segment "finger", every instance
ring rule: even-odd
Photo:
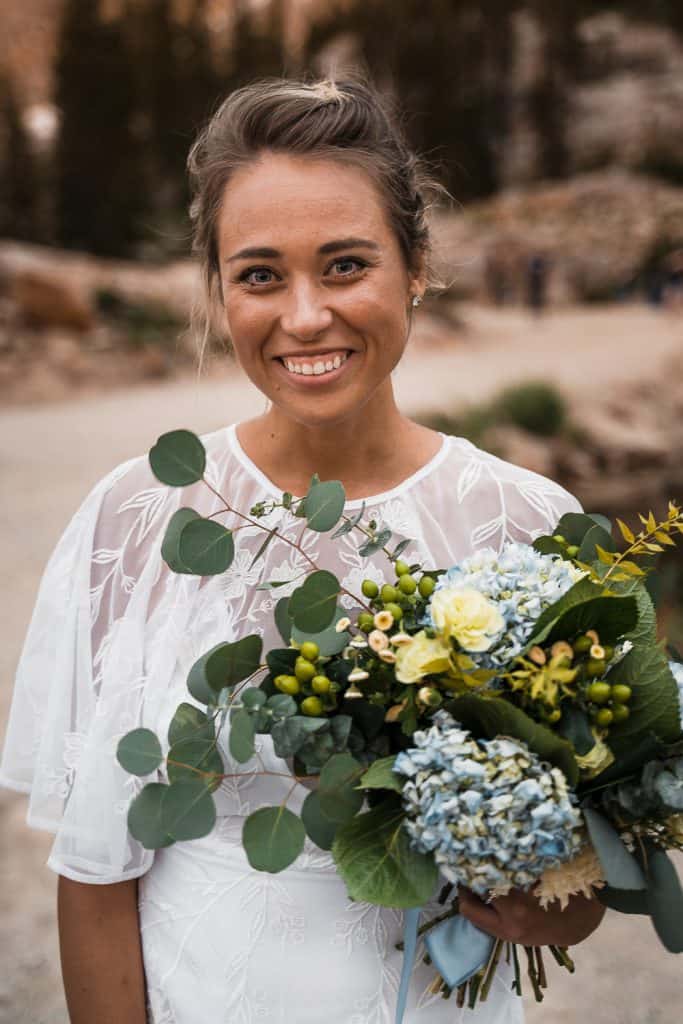
[[[494,908],[483,903],[481,899],[469,891],[460,889],[459,894],[459,909],[464,917],[481,930],[496,936],[500,926],[500,917]]]

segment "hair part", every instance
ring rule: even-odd
[[[409,273],[424,267],[429,287],[439,287],[431,265],[431,245],[426,213],[438,197],[450,197],[446,189],[432,176],[424,162],[409,147],[396,110],[361,73],[355,73],[338,80],[327,78],[308,81],[277,77],[261,79],[232,92],[220,105],[191,146],[187,163],[192,195],[190,210],[193,240],[192,251],[199,259],[203,291],[194,308],[192,320],[199,336],[200,364],[210,336],[222,334],[217,325],[216,313],[223,300],[219,265],[217,227],[225,189],[234,174],[267,152],[303,155],[345,163],[365,171],[377,187]]]

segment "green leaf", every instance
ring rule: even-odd
[[[365,510],[365,501],[363,501],[360,510],[352,517],[346,519],[338,529],[331,535],[331,539],[335,539],[350,532],[359,524],[363,517]]]
[[[463,726],[471,731],[476,738],[492,739],[500,735],[515,737],[524,743],[542,759],[555,765],[563,772],[571,788],[578,783],[579,771],[571,745],[561,737],[546,727],[536,723],[520,709],[504,700],[467,694],[447,702],[444,706]]]
[[[264,554],[268,546],[278,532],[278,527],[273,527],[267,534],[266,538],[265,538],[251,561],[249,568],[251,570],[260,557]]]
[[[266,705],[273,713],[276,719],[286,718],[296,714],[298,710],[298,705],[292,696],[278,693],[272,696],[267,699]]]
[[[210,688],[217,692],[224,688],[233,686],[255,673],[259,669],[263,642],[259,634],[250,634],[237,641],[217,645],[208,653],[204,666],[205,679]]]
[[[590,839],[603,870],[605,880],[612,888],[624,890],[645,890],[647,883],[641,868],[637,861],[625,846],[619,835],[605,817],[593,809],[585,807],[583,813]]]
[[[149,783],[140,792],[131,803],[128,811],[127,822],[130,834],[147,849],[159,849],[171,845],[174,841],[163,828],[161,820],[161,808],[163,796],[169,787],[161,783]]]
[[[405,777],[393,771],[393,765],[397,756],[394,754],[387,757],[381,758],[373,762],[368,769],[360,778],[360,787],[374,789],[387,789],[402,793],[405,782]]]
[[[336,610],[336,601],[341,588],[335,575],[325,570],[319,570],[308,576],[303,585],[296,589],[289,598],[288,612],[297,629],[311,633],[321,632],[333,621]]]
[[[306,495],[304,504],[308,527],[317,532],[327,532],[335,526],[343,512],[345,501],[345,491],[340,481],[327,481],[320,483],[313,484]]]
[[[553,540],[551,536],[542,536],[533,541],[532,548],[541,554],[558,554],[565,558],[565,549],[563,545],[558,542]]]
[[[359,547],[358,554],[364,557],[368,557],[370,555],[383,548],[391,538],[393,532],[389,529],[385,528],[378,533],[375,537],[368,540]]]
[[[333,841],[337,830],[336,824],[330,821],[324,816],[320,807],[319,796],[316,791],[311,791],[305,799],[301,811],[301,818],[309,837],[316,845],[325,850],[331,850]]]
[[[673,743],[680,738],[680,710],[677,684],[670,670],[665,652],[660,647],[654,646],[635,647],[609,673],[609,684],[623,683],[630,686],[633,692],[629,704],[629,719],[610,728],[609,743],[618,760],[627,755],[645,734],[652,733],[665,743]]]
[[[286,758],[294,755],[306,742],[311,734],[327,727],[328,719],[301,715],[292,715],[273,723],[271,730],[275,752],[278,757]]]
[[[398,543],[394,549],[391,556],[392,560],[396,560],[403,552],[413,541],[409,538],[405,538]]]
[[[254,754],[254,737],[255,731],[252,717],[247,710],[239,709],[231,714],[230,723],[229,750],[234,759],[240,763],[246,763]]]
[[[615,550],[616,547],[610,533],[605,528],[606,520],[597,514],[577,513],[564,513],[556,527],[552,532],[564,536],[569,545],[577,545],[580,549],[587,536],[597,525],[609,536],[609,541],[604,544],[599,540],[597,541],[608,550]]]
[[[333,855],[340,874],[345,881],[350,899],[395,908],[410,908],[428,902],[438,882],[438,869],[431,855],[418,853],[411,849],[409,838],[402,824],[404,816],[402,809],[391,799],[360,815],[338,829],[332,848]]]
[[[683,953],[683,891],[676,869],[664,850],[650,845],[648,852],[648,904],[654,927],[665,948],[672,953]]]
[[[303,849],[306,834],[303,822],[293,812],[282,806],[277,807],[263,807],[249,815],[245,820],[242,833],[242,842],[250,865],[257,870],[276,873],[284,869],[294,862]]]
[[[241,691],[240,696],[241,701],[244,707],[251,711],[259,710],[266,703],[266,695],[260,688],[251,687]]]
[[[214,520],[197,518],[186,523],[180,534],[177,550],[181,564],[185,565],[189,573],[201,576],[215,575],[225,572],[232,563],[234,556],[234,542],[232,532]]]
[[[311,735],[296,753],[296,758],[301,761],[306,774],[314,774],[319,773],[324,765],[334,754],[346,751],[353,719],[347,714],[337,714],[332,717],[325,719],[326,727],[322,728]]]
[[[601,547],[604,551],[613,552],[617,551],[617,546],[609,531],[608,533],[602,526],[594,522],[585,534],[579,548],[577,558],[580,562],[589,563],[593,561],[597,555],[597,546]]]
[[[636,915],[650,915],[647,890],[620,890],[607,885],[595,891],[597,899],[607,907],[621,913]]]
[[[154,474],[162,483],[172,486],[183,486],[194,483],[202,479],[206,465],[206,452],[200,439],[188,430],[176,430],[161,435],[149,453],[149,463]]]
[[[292,621],[288,613],[289,597],[282,597],[276,604],[274,612],[275,623],[282,639],[285,644],[289,644],[291,635],[292,625]]]
[[[155,771],[160,765],[163,759],[161,745],[155,733],[145,728],[138,728],[124,735],[118,743],[116,755],[119,762],[126,771],[137,776],[143,776]]]
[[[167,787],[161,802],[161,824],[167,834],[177,841],[185,841],[202,837],[210,833],[214,826],[216,818],[215,804],[209,791],[203,781],[191,779],[180,779]]]
[[[291,640],[301,645],[306,641],[312,641],[316,643],[322,656],[330,656],[340,653],[348,643],[350,639],[350,635],[348,631],[336,632],[336,623],[342,618],[346,616],[346,612],[340,608],[336,608],[333,621],[327,628],[317,633],[306,632],[292,625],[291,634]]]
[[[168,734],[169,747],[185,739],[204,739],[213,740],[215,736],[215,729],[213,721],[203,712],[194,705],[183,701],[178,707],[169,725]]]
[[[601,585],[593,582],[588,578],[582,578],[575,584],[557,601],[541,614],[535,624],[533,632],[524,648],[525,652],[535,645],[554,642],[559,639],[567,639],[590,628],[596,629],[603,643],[613,643],[637,625],[638,613],[635,598],[630,595],[605,596]]]
[[[340,753],[332,756],[323,767],[320,773],[320,782],[318,791],[321,810],[328,819],[337,823],[345,823],[356,815],[363,803],[363,793],[355,788],[365,768],[348,753]]]
[[[207,677],[206,668],[208,662],[210,658],[223,644],[219,644],[198,658],[191,668],[188,677],[187,684],[188,690],[193,697],[201,703],[207,705],[216,701],[216,693],[210,685]]]
[[[557,731],[570,743],[579,756],[585,756],[595,745],[596,741],[587,714],[579,708],[565,701],[562,711],[562,717],[557,727]]]
[[[180,779],[202,780],[190,769],[195,768],[205,772],[210,772],[218,776],[222,776],[224,769],[223,761],[216,747],[215,739],[188,738],[180,740],[171,747],[168,753],[168,776],[171,784]],[[213,780],[207,778],[203,779],[204,786],[213,791],[219,787],[222,779],[218,777]],[[173,764],[169,761],[177,761],[181,764]]]
[[[200,518],[199,513],[190,508],[184,507],[177,510],[171,517],[167,525],[161,548],[162,557],[171,570],[179,574],[192,574],[191,570],[184,565],[180,559],[179,548],[180,536],[183,529],[189,522]]]

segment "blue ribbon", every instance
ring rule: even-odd
[[[428,931],[425,936],[425,945],[435,967],[450,988],[456,988],[481,970],[490,958],[495,940],[475,926],[470,921],[459,914],[445,920]],[[421,908],[412,908],[404,912],[404,956],[396,1009],[395,1024],[402,1024],[405,1011],[410,980],[416,952],[418,927]]]

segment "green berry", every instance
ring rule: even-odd
[[[614,647],[609,645],[603,645],[604,657],[605,661],[607,662],[611,661],[614,655]]]
[[[627,705],[622,703],[615,703],[612,708],[613,720],[616,724],[624,721],[630,716],[630,711]]]
[[[433,578],[428,576],[422,576],[418,584],[418,591],[423,598],[429,598],[435,589],[435,582]]]
[[[376,598],[379,592],[379,586],[372,580],[366,579],[362,581],[361,590],[364,596],[370,599]]]
[[[593,639],[583,634],[582,636],[578,637],[572,646],[575,653],[587,653],[593,644]]]
[[[312,663],[316,661],[319,656],[320,652],[318,645],[312,641],[306,641],[301,646],[300,651],[300,655]]]
[[[312,688],[316,694],[325,694],[331,691],[331,682],[329,678],[324,675],[317,675],[312,678],[311,684]]]
[[[365,612],[361,612],[358,617],[358,626],[363,632],[368,633],[374,628],[374,617],[371,613]]]
[[[611,687],[606,682],[594,682],[588,687],[586,692],[588,699],[597,704],[604,704],[609,700],[611,693]]]
[[[552,535],[552,539],[559,544],[563,545],[567,544],[567,540],[563,535],[559,534]]]
[[[403,616],[403,610],[398,604],[393,601],[384,604],[385,609],[391,613],[395,621],[400,620]]]
[[[409,574],[404,574],[399,578],[398,588],[404,595],[412,595],[417,590],[417,584],[414,578]]]
[[[322,701],[316,696],[308,696],[300,703],[300,709],[305,715],[312,716],[319,716],[324,711]]]
[[[611,687],[611,696],[613,700],[619,704],[625,704],[632,698],[632,688],[625,684],[616,684]]]
[[[573,558],[577,556],[579,552],[579,545],[569,545],[566,549],[566,554],[569,558]]]
[[[555,723],[559,721],[562,717],[562,713],[560,709],[556,708],[551,711],[548,715],[548,721],[551,723]]]
[[[299,680],[294,675],[283,675],[275,676],[274,683],[277,689],[286,694],[293,695],[299,693],[301,688]]]
[[[396,601],[399,595],[398,590],[393,586],[389,584],[384,584],[381,589],[380,594],[381,599],[384,603]]]
[[[395,562],[395,568],[396,576],[400,578],[402,576],[410,572],[410,568],[407,562],[400,559]]]
[[[605,659],[589,658],[586,664],[586,672],[589,677],[595,677],[600,676],[604,673],[606,666]]]
[[[317,673],[316,667],[307,659],[303,657],[297,657],[295,664],[295,675],[298,680],[303,683],[310,682]]]
[[[601,727],[607,727],[613,722],[614,718],[613,711],[608,708],[601,708],[597,713],[595,717],[596,723]]]

